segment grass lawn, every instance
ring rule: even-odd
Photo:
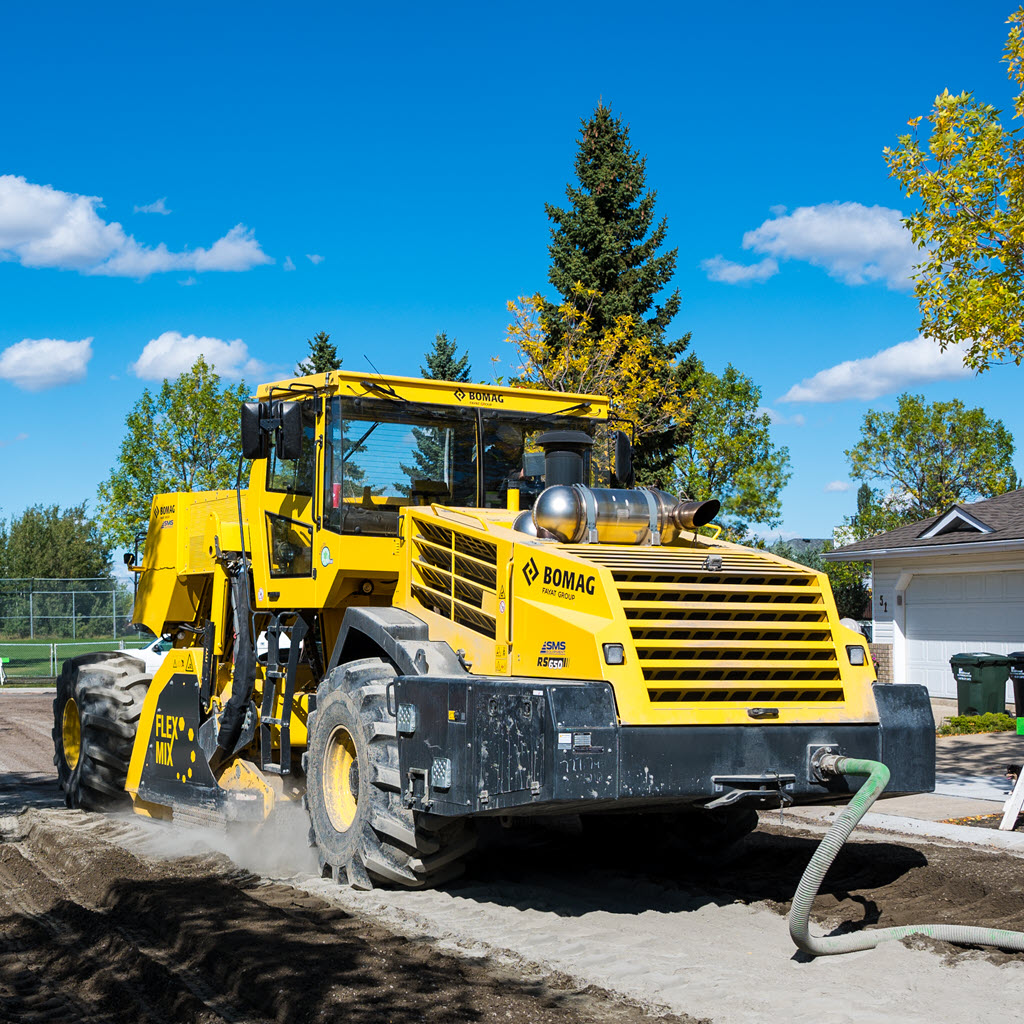
[[[63,661],[73,656],[95,650],[116,650],[118,643],[109,637],[77,638],[72,641],[67,638],[29,639],[0,639],[0,657],[10,658],[4,665],[4,671],[10,683],[14,685],[19,678],[51,678],[51,649],[53,644],[57,644],[57,673]],[[125,641],[127,647],[142,646],[149,641],[134,638]]]

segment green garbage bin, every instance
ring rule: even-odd
[[[1011,660],[1005,656],[982,652],[955,654],[949,661],[957,685],[958,715],[976,715],[1005,711],[1005,691]]]

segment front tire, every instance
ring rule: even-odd
[[[58,679],[53,707],[54,715],[53,738],[58,779],[68,807],[100,811],[121,808],[131,802],[124,788],[141,711],[150,680],[141,661],[119,652],[87,654],[65,661]]]
[[[360,889],[370,889],[379,884],[410,888],[433,887],[462,873],[462,858],[475,847],[475,837],[464,821],[456,820],[431,829],[427,819],[402,805],[396,722],[386,708],[386,689],[396,674],[392,666],[376,658],[351,662],[332,671],[319,685],[316,711],[310,715],[308,749],[303,758],[307,776],[306,804],[311,820],[310,840],[317,848],[322,874]]]

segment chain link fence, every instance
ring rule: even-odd
[[[152,639],[145,638],[101,641],[97,640],[63,643],[7,643],[0,640],[0,685],[11,682],[33,681],[50,682],[57,676],[64,661],[80,654],[102,651],[130,650],[146,646]]]
[[[0,642],[9,641],[47,639],[53,641],[66,640],[120,638],[128,631],[127,621],[130,617],[133,604],[132,588],[126,583],[107,578],[75,579],[0,578]]]

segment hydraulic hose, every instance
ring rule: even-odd
[[[883,942],[918,934],[949,942],[968,945],[988,945],[1016,951],[1024,951],[1024,932],[956,925],[909,925],[830,936],[815,936],[810,933],[809,922],[812,905],[825,876],[843,844],[888,783],[891,774],[884,764],[870,760],[830,756],[824,759],[822,768],[829,773],[868,777],[828,831],[815,851],[801,879],[794,896],[789,917],[789,928],[792,939],[803,952],[816,956],[830,955],[873,948]]]

